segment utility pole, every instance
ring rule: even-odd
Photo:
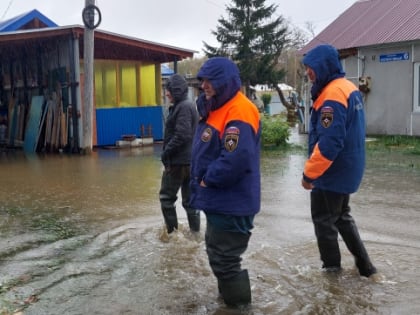
[[[84,89],[83,94],[82,117],[82,131],[81,148],[83,153],[91,153],[93,145],[92,136],[93,114],[93,99],[94,87],[93,83],[94,59],[94,29],[98,26],[101,21],[101,15],[99,10],[95,5],[95,0],[85,0],[85,7],[82,13],[83,21],[85,26],[84,35],[84,52],[83,56],[84,62]]]

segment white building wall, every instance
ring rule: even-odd
[[[363,76],[370,77],[371,85],[370,92],[364,94],[365,98],[367,133],[371,135],[379,134],[396,135],[420,135],[420,112],[413,112],[413,102],[414,62],[420,62],[420,43],[407,43],[403,44],[385,45],[371,47],[360,48],[357,56],[348,57],[342,61],[347,77],[358,85],[358,78]],[[401,54],[408,53],[408,59],[404,57],[400,58]]]

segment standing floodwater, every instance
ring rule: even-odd
[[[0,314],[11,314],[20,310],[25,314],[55,315],[100,314],[180,315],[185,314],[233,314],[218,298],[217,285],[208,265],[203,239],[197,239],[189,235],[184,209],[178,207],[181,224],[180,231],[168,239],[162,238],[163,224],[158,197],[161,172],[160,145],[138,149],[99,150],[88,156],[25,156],[20,152],[0,152]],[[376,283],[358,276],[351,257],[341,241],[344,271],[337,275],[323,273],[310,217],[309,193],[301,188],[300,182],[305,155],[304,149],[291,152],[264,152],[262,156],[262,210],[257,216],[244,267],[249,269],[253,298],[252,307],[244,314],[415,314],[420,312],[420,273],[418,269],[420,253],[420,169],[420,156],[400,157],[369,156],[365,177],[359,192],[352,196],[352,211],[371,257],[383,277],[383,281]],[[413,168],[399,167],[406,163],[413,163]]]

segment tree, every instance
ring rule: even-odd
[[[289,32],[283,17],[278,15],[274,16],[278,5],[266,5],[265,0],[232,0],[231,5],[227,5],[228,19],[222,17],[218,19],[219,26],[212,33],[220,44],[220,47],[213,47],[204,42],[204,52],[208,57],[219,56],[225,56],[229,57],[236,62],[241,73],[241,79],[245,87],[247,96],[250,97],[251,91],[250,86],[259,83],[265,83],[275,87],[278,94],[283,103],[289,112],[294,114],[288,115],[288,120],[295,121],[295,112],[296,104],[292,104],[287,101],[277,84],[285,77],[285,71],[280,62],[280,58],[283,48],[287,45]]]

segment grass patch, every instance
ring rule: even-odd
[[[367,167],[390,169],[396,169],[410,171],[420,171],[420,137],[397,135],[391,136],[371,136],[367,138],[366,146]]]
[[[395,135],[391,136],[376,136],[368,137],[366,143],[366,147],[368,151],[385,151],[399,152],[403,154],[407,154],[420,155],[420,137],[407,136],[401,135]]]

